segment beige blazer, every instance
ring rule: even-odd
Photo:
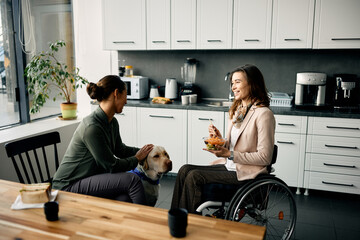
[[[237,179],[240,180],[252,179],[261,173],[267,173],[266,166],[270,164],[271,162],[274,147],[275,119],[273,113],[268,107],[262,107],[252,106],[246,116],[240,128],[239,134],[235,139],[231,139],[231,130],[233,126],[232,120],[229,120],[229,122],[226,136],[228,140],[226,146],[229,147],[231,142],[237,142],[234,146],[234,158],[233,160],[236,165]],[[212,164],[225,164],[227,159],[223,158],[214,161]]]

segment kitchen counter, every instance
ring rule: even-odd
[[[288,115],[303,116],[322,117],[343,118],[347,118],[360,119],[360,112],[341,112],[337,110],[309,110],[297,109],[293,107],[271,107],[271,109],[275,115]],[[229,109],[229,107],[221,106],[209,106],[209,103],[203,102],[195,104],[186,105],[182,105],[180,101],[175,101],[171,104],[155,104],[150,101],[152,100],[127,100],[127,106],[136,107],[160,108],[173,109],[199,110],[210,111],[218,111],[227,112]]]

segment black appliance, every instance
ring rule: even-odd
[[[354,74],[335,74],[331,80],[331,91],[332,89],[331,98],[328,100],[334,105],[334,109],[345,110],[360,111],[360,79]]]
[[[198,102],[200,98],[200,89],[197,85],[187,82],[186,83],[185,81],[184,86],[180,87],[180,91],[179,95],[181,95],[179,96],[184,95],[197,94],[198,96]]]

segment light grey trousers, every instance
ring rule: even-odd
[[[145,198],[144,189],[140,178],[136,174],[125,172],[120,172],[118,173],[108,173],[100,174],[88,177],[80,180],[70,185],[64,189],[66,191],[83,194],[99,197],[140,204],[145,204]]]

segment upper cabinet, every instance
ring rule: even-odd
[[[272,39],[271,46],[273,48],[312,48],[312,36],[313,32],[314,12],[315,5],[314,0],[274,0],[273,5]]]
[[[159,50],[182,49],[285,49],[356,48],[360,48],[360,29],[357,25],[360,21],[360,0],[239,0],[102,0],[103,30],[103,41],[104,49],[113,50]]]
[[[272,3],[272,0],[234,0],[233,33],[233,49],[270,49],[271,31]]]
[[[146,15],[145,0],[102,0],[103,32],[103,41],[104,49],[115,50],[146,50]]]
[[[170,0],[146,0],[147,18],[147,49],[153,50],[158,49],[170,49]]]
[[[172,0],[171,3],[171,49],[196,49],[196,0]]]
[[[360,23],[360,0],[316,0],[316,9],[314,31],[314,48],[360,48],[360,28],[358,24]]]
[[[197,49],[230,49],[232,46],[232,27],[233,5],[233,0],[197,0]]]

